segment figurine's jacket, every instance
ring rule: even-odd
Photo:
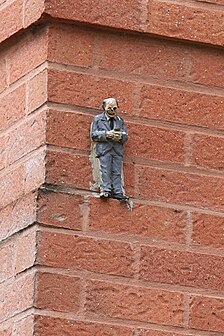
[[[94,117],[94,118],[91,128],[91,136],[92,140],[96,142],[96,153],[97,157],[99,157],[104,155],[113,149],[116,153],[117,155],[122,156],[123,156],[124,147],[123,145],[128,138],[128,134],[123,120],[121,117],[117,116],[114,117],[114,129],[119,128],[122,133],[122,139],[119,141],[114,141],[106,138],[106,132],[110,131],[110,124],[107,116],[105,112],[104,112]]]

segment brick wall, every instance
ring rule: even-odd
[[[143,336],[222,335],[224,331],[224,248],[224,145],[223,34],[224,2],[220,0],[189,0],[184,2],[163,0],[133,1],[66,1],[0,0],[0,20],[5,23],[0,30],[0,173],[1,182],[0,187],[0,336],[106,335]],[[132,213],[115,199],[104,203],[90,191],[91,176],[89,128],[94,115],[100,112],[101,99],[114,95],[120,103],[120,113],[128,126],[129,138],[125,150],[124,166],[126,193],[132,197],[135,205]]]

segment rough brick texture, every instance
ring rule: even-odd
[[[0,336],[7,336],[117,336],[217,336],[223,334],[224,223],[224,139],[223,42],[224,0],[123,0],[119,1],[0,0],[0,266]],[[125,191],[134,203],[133,211],[129,211],[124,203],[111,199],[104,202],[99,198],[98,191],[91,191],[93,181],[90,157],[90,126],[94,116],[102,111],[102,98],[115,96],[119,103],[119,114],[124,118],[130,138],[125,146],[124,165]]]

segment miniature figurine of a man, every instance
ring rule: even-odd
[[[124,144],[128,138],[128,134],[123,119],[117,115],[118,104],[115,98],[108,98],[103,100],[102,105],[104,112],[94,117],[91,129],[91,136],[93,141],[96,142],[96,155],[100,161],[100,172],[101,176],[100,195],[101,198],[114,198],[120,200],[125,200],[128,198],[124,194],[122,183],[122,166],[123,160]]]

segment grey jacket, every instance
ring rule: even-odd
[[[104,112],[94,117],[94,118],[91,128],[91,137],[93,141],[97,142],[96,147],[96,151],[97,157],[104,155],[108,152],[113,148],[116,153],[120,156],[123,156],[123,152],[124,148],[123,144],[127,141],[128,137],[128,134],[123,120],[121,117],[117,116],[114,117],[114,129],[119,128],[119,129],[122,133],[122,139],[119,141],[115,141],[106,138],[106,132],[111,130],[110,129],[110,125],[109,121],[105,112]]]

